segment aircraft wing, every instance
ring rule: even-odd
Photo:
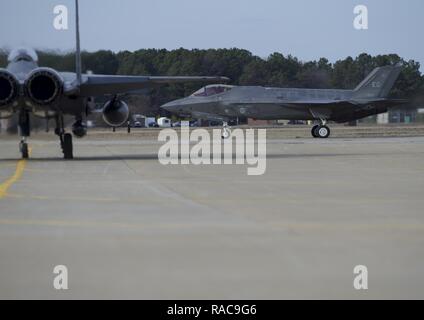
[[[179,76],[175,77],[171,76],[121,76],[99,75],[82,75],[82,82],[80,86],[74,85],[68,86],[65,90],[65,94],[74,94],[76,90],[79,95],[87,97],[92,96],[111,95],[120,94],[147,89],[167,84],[194,82],[214,83],[212,82],[224,82],[230,80],[225,77],[189,76]]]

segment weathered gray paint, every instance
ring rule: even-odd
[[[28,49],[22,49],[17,52],[17,55],[10,58],[9,63],[6,70],[12,73],[19,81],[21,87],[19,98],[14,104],[2,108],[2,112],[18,112],[24,108],[32,112],[47,111],[60,112],[65,114],[78,116],[86,112],[87,98],[105,95],[115,95],[148,88],[169,83],[179,83],[195,81],[206,82],[226,81],[228,79],[224,77],[164,77],[139,76],[121,76],[99,75],[82,75],[82,82],[80,86],[77,81],[77,77],[75,73],[67,72],[58,72],[64,82],[63,95],[54,105],[42,106],[34,105],[25,95],[24,85],[26,80],[31,72],[39,67],[37,62],[33,55],[32,50]],[[24,56],[27,60],[21,60]]]
[[[226,120],[235,117],[244,117],[267,120],[276,119],[299,120],[330,120],[338,122],[345,122],[365,117],[371,115],[386,112],[388,107],[394,104],[400,104],[404,101],[387,99],[390,90],[393,86],[401,71],[401,66],[385,66],[387,67],[376,68],[355,90],[272,88],[253,86],[235,86],[225,92],[209,96],[192,96],[165,104],[162,108],[176,114],[191,116],[197,118]]]

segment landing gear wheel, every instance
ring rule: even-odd
[[[63,135],[63,141],[62,146],[64,157],[64,159],[73,159],[73,148],[72,135],[69,133],[67,133]]]
[[[227,128],[223,128],[222,133],[222,139],[227,139],[231,137],[231,130]]]
[[[318,134],[317,132],[320,126],[319,125],[315,125],[311,130],[311,133],[314,138],[319,138]]]
[[[29,157],[29,151],[28,144],[24,142],[21,142],[20,146],[20,150],[22,157],[22,159],[28,159]]]
[[[331,132],[329,127],[325,126],[319,126],[319,128],[315,131],[318,137],[324,139],[328,138],[329,137]]]

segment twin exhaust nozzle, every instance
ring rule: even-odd
[[[34,104],[40,106],[49,105],[55,103],[60,97],[63,92],[64,82],[63,78],[55,70],[48,68],[37,68],[29,74],[23,85],[23,90],[21,90],[21,84],[15,76],[6,69],[0,69],[0,108],[11,107],[20,96],[26,97]]]
[[[9,111],[16,106],[19,98],[23,98],[28,100],[32,104],[39,107],[50,106],[59,102],[63,94],[64,85],[64,81],[61,75],[54,70],[49,68],[37,68],[30,73],[22,85],[19,81],[12,73],[5,69],[0,69],[0,111]],[[130,114],[128,105],[122,100],[115,98],[105,103],[103,109],[103,120],[110,126],[117,127],[121,126],[127,122]],[[77,132],[82,132],[76,136],[83,136],[83,131],[79,130],[78,126],[76,126]]]

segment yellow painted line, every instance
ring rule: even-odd
[[[3,199],[6,195],[7,197],[7,193],[11,186],[19,180],[20,180],[24,172],[27,162],[27,160],[23,159],[19,161],[18,161],[14,175],[6,181],[4,183],[0,184],[0,199]],[[31,154],[31,149],[29,149],[29,154]]]

